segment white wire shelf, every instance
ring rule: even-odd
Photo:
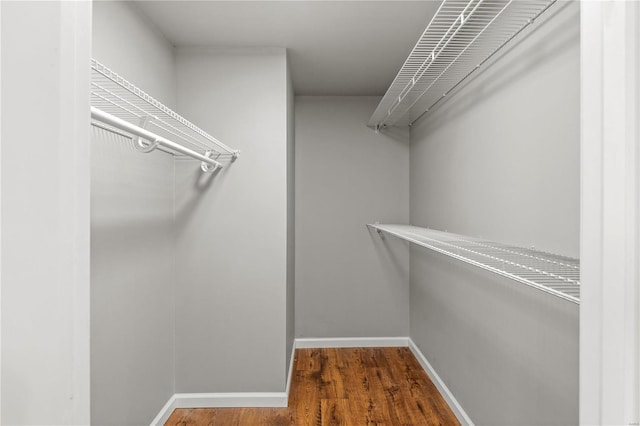
[[[386,224],[368,224],[367,226],[380,232],[384,232],[412,243],[435,251],[519,282],[574,303],[579,303],[580,293],[580,268],[578,259],[552,254],[537,250],[507,245],[476,238],[465,236],[408,225]]]
[[[390,126],[411,124],[444,98],[463,81],[535,20],[541,14],[549,8],[556,0],[444,0],[397,75],[367,124],[374,129]]]
[[[203,161],[203,170],[212,171],[205,165],[213,165],[214,169],[222,166],[225,161],[231,161],[238,157],[239,151],[232,149],[190,122],[93,58],[91,64],[91,109],[93,124],[131,138],[138,149],[143,152],[148,152],[156,148],[176,156],[189,156]]]

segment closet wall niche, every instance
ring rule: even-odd
[[[91,176],[91,415],[93,424],[148,424],[174,393],[255,392],[284,391],[293,335],[291,324],[292,276],[286,272],[293,236],[287,223],[292,220],[287,188],[292,188],[291,90],[288,85],[286,49],[238,49],[174,48],[131,2],[95,2],[93,6]]]
[[[368,123],[383,133],[394,124],[411,124],[410,191],[410,224],[391,224],[381,218],[369,223],[373,236],[410,241],[410,336],[457,399],[472,422],[480,424],[578,424],[580,272],[580,2],[544,1],[510,2],[454,2],[443,2],[441,19],[436,16],[413,52]]]
[[[385,96],[298,96],[295,101],[286,48],[173,47],[137,5],[125,2],[96,2],[93,12],[92,157],[91,201],[92,309],[92,418],[95,423],[148,423],[174,394],[195,395],[189,403],[206,405],[206,395],[221,393],[285,392],[295,338],[403,338],[424,355],[457,402],[460,421],[493,424],[577,423],[578,398],[579,208],[579,3],[536,0],[525,2],[445,1],[423,37]]]

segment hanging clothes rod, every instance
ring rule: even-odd
[[[211,151],[207,151],[204,155],[183,146],[140,127],[126,121],[92,106],[91,109],[91,115],[92,119],[96,120],[122,130],[135,136],[149,141],[148,150],[144,152],[149,152],[159,146],[165,147],[174,151],[202,161],[202,171],[211,172],[223,167],[222,163],[206,155],[210,155]]]
[[[198,152],[212,151],[211,156],[221,163],[225,160],[233,161],[239,157],[239,151],[229,147],[169,108],[124,78],[96,60],[91,59],[91,105],[124,120],[148,130],[183,146]]]

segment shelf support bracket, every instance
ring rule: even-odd
[[[212,173],[216,171],[219,167],[218,163],[213,165],[203,161],[202,160],[201,166],[201,170],[206,173]],[[207,150],[204,154],[205,157],[209,158],[213,158],[214,151],[210,150]],[[215,158],[216,161],[219,158],[220,154],[218,154]]]
[[[140,152],[145,153],[149,153],[153,151],[158,147],[159,143],[157,140],[153,141],[147,141],[143,138],[139,136],[134,136],[132,139],[135,148]],[[151,120],[151,116],[142,116],[139,121],[139,125],[142,129],[146,129]]]

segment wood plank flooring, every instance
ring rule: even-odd
[[[460,425],[453,413],[409,349],[405,347],[393,348],[354,348],[300,349],[296,351],[288,408],[226,408],[204,409],[176,409],[167,421],[166,426],[210,425],[238,426],[314,426],[337,425],[353,426],[448,425]]]

